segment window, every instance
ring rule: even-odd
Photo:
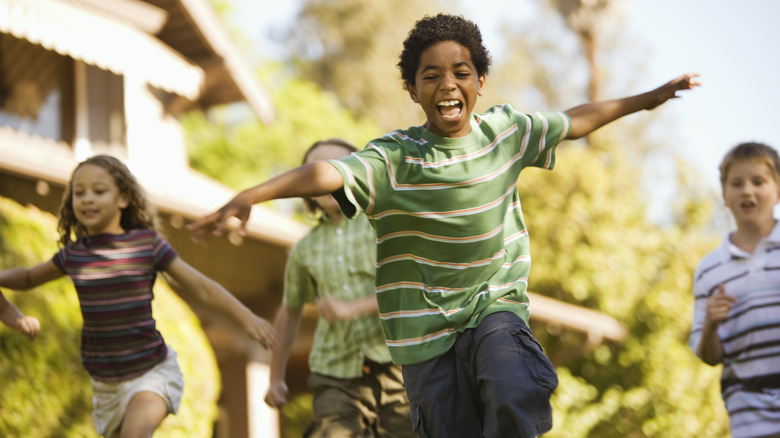
[[[9,126],[16,130],[61,142],[72,143],[74,131],[73,78],[73,60],[9,35],[0,33],[0,125]]]
[[[84,132],[78,134],[88,139],[92,153],[109,153],[121,156],[126,156],[126,125],[124,109],[124,82],[123,77],[91,65],[83,65],[83,80],[75,80],[76,62],[71,58],[9,35],[0,33],[0,126],[8,126],[15,130],[71,145],[75,142],[77,117]],[[80,108],[76,103],[76,93],[83,93],[86,108]]]
[[[88,137],[90,141],[92,151],[96,153],[106,153],[121,156],[126,156],[126,127],[124,109],[124,97],[123,92],[124,84],[123,77],[90,65],[86,65],[86,76],[88,127]]]

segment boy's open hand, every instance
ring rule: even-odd
[[[698,73],[688,73],[672,80],[652,91],[655,96],[653,103],[645,109],[650,110],[664,103],[668,100],[680,97],[676,95],[676,92],[682,90],[689,90],[702,85],[701,82],[695,79],[701,75]]]
[[[227,228],[227,221],[233,217],[238,218],[240,222],[238,232],[241,237],[246,236],[246,225],[249,218],[253,203],[248,198],[244,192],[237,195],[217,211],[206,216],[186,226],[189,231],[193,232],[193,240],[199,243],[206,244],[208,242],[210,235],[222,236]]]

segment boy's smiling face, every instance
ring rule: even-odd
[[[421,54],[414,84],[407,84],[407,89],[413,101],[420,104],[426,115],[427,121],[424,126],[433,133],[442,137],[463,137],[470,133],[470,117],[478,96],[482,94],[482,90],[486,79],[484,75],[479,76],[467,48],[453,41],[444,41],[431,46]]]

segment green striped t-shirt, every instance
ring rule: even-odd
[[[331,161],[344,178],[344,194],[337,196],[346,215],[350,217],[362,210],[377,231],[376,290],[382,327],[393,361],[398,364],[413,364],[441,355],[452,346],[458,333],[479,323],[488,314],[500,311],[513,311],[527,322],[528,316],[526,288],[530,265],[529,241],[516,186],[521,169],[530,166],[550,169],[554,166],[555,146],[569,133],[570,121],[564,113],[521,114],[508,105],[498,105],[483,114],[472,114],[470,135],[460,138],[442,138],[419,126],[392,132],[369,143],[366,148],[347,157]]]
[[[292,249],[286,265],[283,301],[283,305],[290,308],[300,308],[307,302],[313,302],[318,297],[331,297],[345,301],[351,301],[373,295],[375,283],[375,234],[365,216],[361,215],[353,220],[345,220],[335,223],[323,217],[319,224],[310,230]],[[377,314],[373,314],[331,323],[319,317],[309,358],[309,366],[311,371],[337,378],[355,378],[362,376],[362,367],[365,357],[379,363],[389,363],[391,359],[382,332]]]

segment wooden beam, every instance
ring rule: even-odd
[[[628,335],[628,331],[625,326],[613,318],[603,313],[527,291],[530,301],[531,319],[550,325],[557,325],[563,328],[588,334],[588,344],[597,344],[606,339],[616,342],[624,342]]]

